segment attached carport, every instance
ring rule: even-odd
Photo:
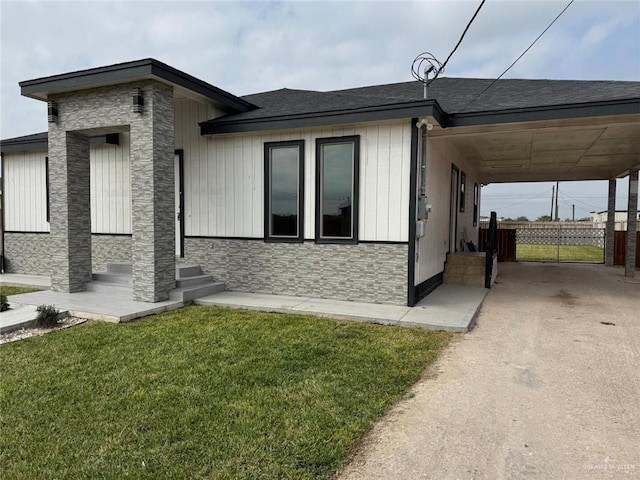
[[[628,176],[629,186],[625,275],[631,277],[635,275],[635,263],[638,195],[638,172],[640,168],[640,88],[636,87],[638,94],[629,99],[539,107],[452,114],[446,128],[435,128],[429,133],[431,140],[449,142],[478,171],[482,184],[497,183],[563,181],[609,180],[607,239],[613,239],[615,224],[616,179]],[[613,241],[607,240],[605,252],[605,265],[613,266]]]

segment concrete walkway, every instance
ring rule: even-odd
[[[640,478],[640,279],[625,278],[623,269],[592,265],[522,264],[501,264],[498,282],[490,291],[483,305],[473,332],[460,338],[413,389],[414,397],[400,403],[366,437],[359,452],[338,478],[343,480],[366,479],[613,479]]]
[[[294,313],[371,322],[389,325],[412,326],[455,332],[465,332],[473,328],[476,315],[488,291],[483,288],[462,287],[442,285],[414,307],[365,303],[315,298],[226,291],[198,299],[194,303],[202,305],[213,305],[273,312]]]
[[[476,316],[488,290],[483,288],[463,287],[442,285],[414,307],[344,301],[315,298],[226,291],[197,299],[194,303],[264,311],[294,313],[404,326],[416,326],[429,329],[457,332],[466,332],[473,328]],[[36,292],[11,296],[10,302],[23,305],[54,305],[60,309],[69,311],[69,315],[83,318],[122,322],[165,311],[182,307],[183,303],[179,301],[169,301],[154,303],[137,302],[123,296],[97,292],[83,292],[68,294],[44,290]],[[8,274],[0,275],[0,285],[31,285],[45,287],[49,285],[48,277]],[[0,326],[7,322],[0,314]]]

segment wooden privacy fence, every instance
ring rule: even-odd
[[[615,231],[614,240],[614,265],[625,265],[626,257],[626,251],[627,231]],[[636,268],[640,268],[640,232],[636,232],[637,237],[636,240],[635,263]]]
[[[497,239],[498,261],[503,262],[517,261],[517,254],[516,256],[518,234],[516,229],[510,228],[509,229],[499,228],[497,231]],[[615,231],[614,240],[614,265],[624,265],[626,258],[626,247],[627,231]],[[479,250],[483,252],[487,240],[488,230],[484,228],[480,228],[479,233]],[[592,239],[593,242],[600,243],[600,233],[601,229],[593,229],[598,231],[593,237],[580,232],[581,242],[576,243],[585,245],[585,238]],[[637,268],[640,268],[640,231],[637,232],[635,260]]]
[[[498,262],[507,262],[516,261],[516,229],[497,229],[497,242]],[[484,251],[488,236],[488,229],[483,228],[479,230],[479,250]]]

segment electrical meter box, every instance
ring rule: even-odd
[[[418,220],[428,220],[428,215],[431,210],[431,205],[427,196],[422,196],[418,198],[417,214]]]
[[[421,238],[425,236],[426,234],[426,223],[422,221],[418,220],[416,223],[416,238]]]

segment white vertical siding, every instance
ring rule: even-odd
[[[450,221],[451,171],[452,163],[466,174],[466,205],[465,212],[458,212],[458,244],[462,236],[462,232],[466,229],[467,239],[477,244],[478,234],[478,227],[473,227],[473,183],[478,179],[476,171],[463,161],[456,149],[446,139],[428,138],[427,172],[427,195],[434,208],[429,215],[425,237],[416,240],[416,248],[417,256],[415,272],[415,281],[416,285],[443,271],[448,249]]]
[[[131,187],[130,164],[130,137],[129,132],[120,133],[120,145],[104,145],[92,147],[90,151],[91,227],[93,233],[126,234],[131,234]]]
[[[265,142],[305,140],[304,215],[304,237],[311,240],[315,235],[315,139],[320,138],[360,135],[360,178],[359,239],[366,241],[408,241],[409,166],[411,125],[407,122],[373,124],[348,127],[330,127],[308,130],[220,136],[200,140],[200,153],[189,156],[189,173],[185,165],[186,234],[196,236],[263,237],[264,217],[263,153]],[[203,193],[210,201],[195,203],[195,199]],[[185,146],[185,159],[189,154]]]
[[[5,223],[4,227],[6,231],[35,232],[49,232],[49,224],[46,220],[47,212],[46,185],[46,152],[26,152],[3,155],[4,171],[4,193]]]

